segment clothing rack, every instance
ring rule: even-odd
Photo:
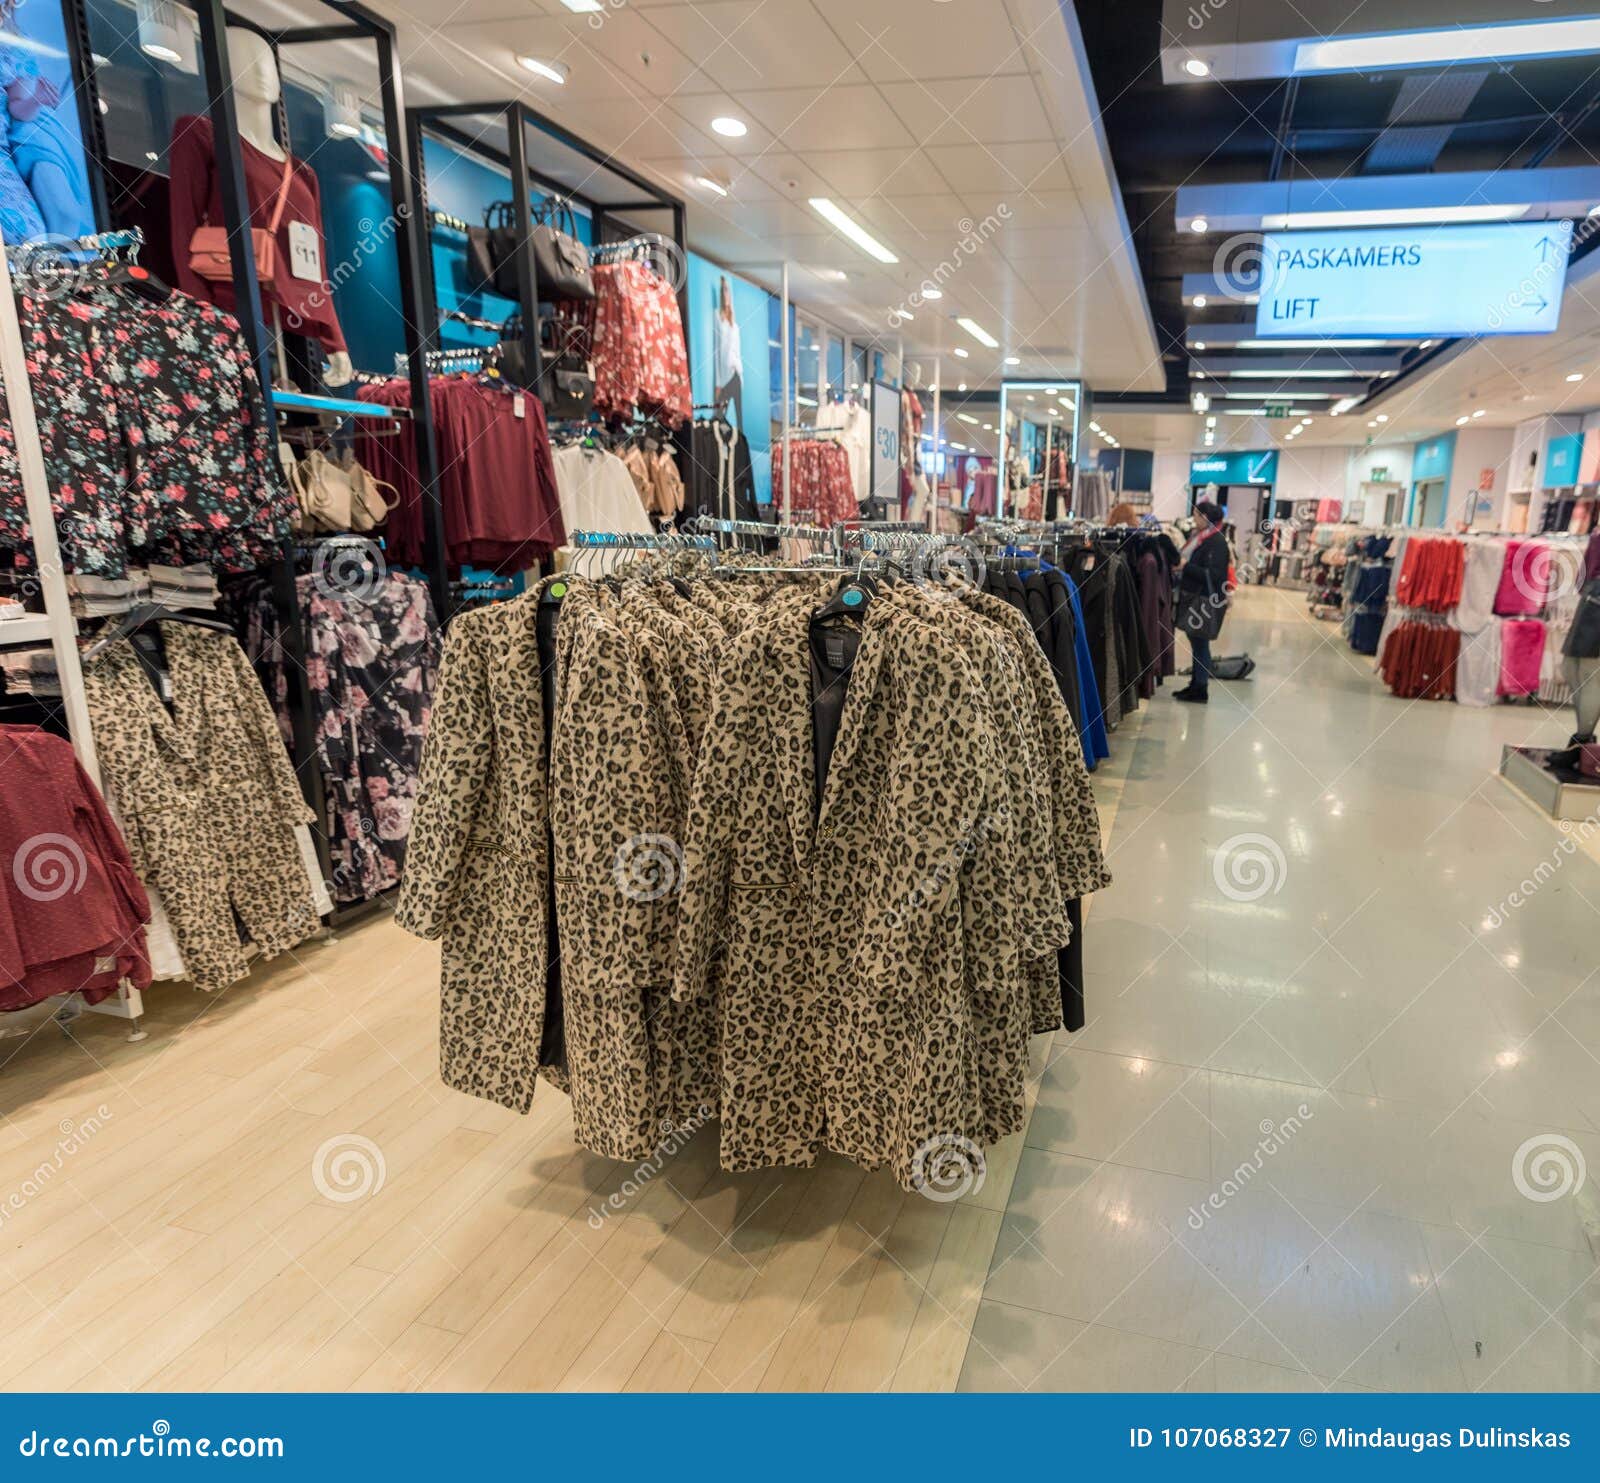
[[[469,328],[499,335],[504,332],[505,323],[471,316],[458,309],[451,308],[440,310],[441,321],[458,324]]]
[[[428,210],[428,216],[431,224],[464,233],[471,230],[471,225],[463,219],[446,212],[439,208],[430,206]]]
[[[684,530],[700,534],[720,534],[751,537],[806,540],[819,544],[834,544],[835,531],[825,527],[797,524],[787,524],[719,518],[701,515],[693,517],[683,526]]]

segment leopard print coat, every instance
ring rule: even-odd
[[[169,620],[157,623],[171,689],[172,711],[160,699],[128,640],[114,641],[84,672],[85,695],[101,766],[123,816],[126,840],[138,877],[161,893],[184,964],[196,987],[215,992],[245,975],[250,968],[235,916],[264,959],[291,949],[322,925],[294,829],[312,821],[266,694],[234,636]]]

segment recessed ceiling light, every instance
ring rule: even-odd
[[[1308,426],[1312,424],[1313,420],[1311,417],[1305,417],[1301,419],[1301,426]]]
[[[711,120],[711,128],[717,133],[726,137],[735,138],[744,137],[748,131],[748,126],[740,119],[730,116],[719,116]]]
[[[1020,357],[1014,356],[1009,356],[1005,358],[1005,365],[1015,366],[1020,364]]]
[[[1101,432],[1100,425],[1095,421],[1090,421],[1089,426],[1090,430],[1097,433]]]
[[[1426,350],[1432,347],[1436,342],[1432,339],[1425,339],[1419,343],[1419,350]]]
[[[1202,234],[1208,231],[1209,227],[1209,223],[1207,219],[1203,217],[1197,217],[1190,220],[1190,231],[1197,233]]]
[[[528,55],[518,55],[517,61],[524,69],[559,85],[565,84],[570,71],[565,63],[545,61]]]
[[[1474,419],[1482,417],[1486,415],[1486,409],[1478,409],[1471,414]]]
[[[1389,419],[1389,415],[1380,413],[1376,415],[1375,420],[1380,423],[1386,423]]]
[[[1192,77],[1199,78],[1207,77],[1210,73],[1211,69],[1209,64],[1203,60],[1195,57],[1189,57],[1183,63],[1183,70]]]
[[[1194,307],[1202,309],[1207,307],[1208,299],[1204,294],[1194,296],[1192,302]]]
[[[943,297],[942,290],[928,284],[924,284],[919,290],[922,297],[929,300],[937,300]]]
[[[868,232],[829,198],[815,197],[808,200],[814,210],[862,250],[879,261],[888,264],[899,263],[897,256]],[[741,124],[739,132],[744,132]]]
[[[967,383],[963,381],[958,384],[958,392],[964,393],[968,390]]]
[[[692,178],[694,183],[720,197],[727,197],[729,193],[728,188],[709,176],[696,176]]]
[[[603,0],[562,0],[562,4],[571,12],[579,14],[588,14],[602,12],[604,8]]]
[[[1205,341],[1196,341],[1192,348],[1197,351],[1204,351],[1207,347]]]
[[[970,317],[961,316],[956,318],[956,323],[988,349],[998,348],[998,341]]]
[[[1464,415],[1456,419],[1456,426],[1461,426],[1466,424],[1470,419]]]
[[[961,347],[955,347],[952,352],[956,357],[964,359],[968,357],[969,352]]]
[[[1574,372],[1567,375],[1565,379],[1568,383],[1578,382],[1583,379],[1583,373],[1578,373]]]

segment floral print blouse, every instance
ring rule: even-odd
[[[99,283],[67,299],[20,298],[25,345],[64,563],[71,572],[121,578],[129,565],[205,563],[221,571],[248,570],[273,559],[290,530],[294,503],[276,456],[255,371],[237,321],[223,310],[176,292],[158,304]],[[0,544],[16,552],[18,566],[32,565],[25,503],[8,414],[0,418]]]

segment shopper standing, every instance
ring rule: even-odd
[[[1229,553],[1223,527],[1224,511],[1215,502],[1201,501],[1194,507],[1195,532],[1183,550],[1177,602],[1177,627],[1187,636],[1193,657],[1191,684],[1173,694],[1176,701],[1207,704],[1211,667],[1211,644],[1220,634],[1228,599]]]

